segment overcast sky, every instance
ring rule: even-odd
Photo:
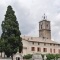
[[[4,19],[4,16],[6,12],[8,4],[9,6],[10,4],[15,12],[15,14],[19,23],[19,27],[22,34],[23,35],[31,36],[35,36],[38,37],[39,35],[39,30],[38,32],[39,28],[38,29],[39,25],[39,21],[43,20],[42,19],[43,14],[45,13],[47,17],[47,20],[51,21],[51,31],[52,39],[54,39],[56,41],[60,42],[60,0],[0,0],[0,25],[1,25],[1,24]],[[1,26],[0,27],[0,36],[2,32],[1,27]]]

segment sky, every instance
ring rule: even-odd
[[[60,42],[60,0],[0,0],[0,36],[2,34],[2,30],[1,27],[2,21],[3,21],[5,16],[3,16],[7,13],[6,12],[8,5],[11,5],[13,9],[15,12],[15,14],[17,18],[17,20],[19,24],[19,28],[21,32],[22,35],[31,36],[33,36],[38,37],[39,35],[39,21],[43,20],[42,19],[43,14],[44,16],[44,12],[46,14],[48,22],[49,21],[51,21],[51,30],[52,40],[54,40],[58,42]]]

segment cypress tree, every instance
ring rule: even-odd
[[[19,30],[19,25],[17,19],[15,15],[15,13],[10,5],[7,7],[7,10],[5,15],[4,22],[3,20],[1,25],[2,27],[2,33],[1,37],[4,41],[4,47],[5,45],[4,50],[4,51],[7,56],[8,57],[9,57],[16,53],[19,48],[19,52],[21,53],[23,46],[22,42],[22,38],[20,37],[21,33]]]

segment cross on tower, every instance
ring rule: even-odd
[[[43,17],[42,15],[43,19],[43,20],[47,20],[47,15],[46,17],[45,12]]]

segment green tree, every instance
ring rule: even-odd
[[[4,21],[2,21],[2,26],[1,24],[2,28],[2,33],[1,37],[4,41],[4,46],[5,44],[4,51],[7,56],[8,57],[9,57],[16,53],[19,48],[19,52],[21,53],[23,46],[22,42],[22,38],[20,37],[21,33],[19,30],[19,25],[17,19],[15,15],[15,13],[10,5],[7,7],[7,10],[5,16]]]
[[[1,56],[2,58],[2,53],[4,50],[4,39],[3,41],[0,37],[0,48]]]

